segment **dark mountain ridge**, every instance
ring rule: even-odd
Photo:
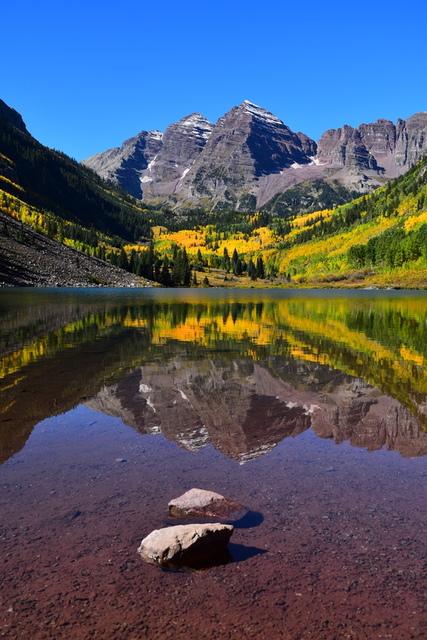
[[[45,147],[29,134],[19,114],[2,103],[0,110],[0,187],[26,204],[52,213],[61,219],[87,227],[94,227],[102,233],[130,240],[143,233],[147,228],[146,219],[139,204],[125,191],[121,190],[116,185],[106,183],[99,175],[61,152]]]
[[[152,286],[145,278],[137,277],[120,268],[118,262],[111,264],[104,260],[108,250],[113,253],[110,262],[117,256],[124,241],[139,238],[150,229],[145,213],[130,195],[105,182],[95,173],[62,153],[46,148],[28,133],[22,117],[0,100],[0,286]],[[67,239],[74,241],[73,247],[63,244]]]

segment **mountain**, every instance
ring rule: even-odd
[[[142,198],[143,193],[150,194],[150,198],[154,198],[162,194],[171,194],[175,192],[180,182],[206,144],[214,126],[198,113],[194,113],[167,127],[163,135],[160,131],[142,131],[136,136],[124,142],[121,148],[114,148],[85,160],[83,164],[91,168],[104,178],[113,181],[136,198]]]
[[[111,180],[136,197],[148,202],[171,204],[178,208],[193,206],[223,210],[253,211],[262,206],[270,211],[270,200],[296,184],[321,180],[328,184],[335,180],[347,190],[347,202],[357,192],[366,192],[405,172],[427,152],[427,112],[421,112],[396,124],[384,119],[354,128],[347,125],[326,131],[317,143],[301,132],[295,133],[272,113],[245,100],[241,105],[234,107],[213,125],[199,114],[192,114],[169,126],[163,135],[159,131],[143,132],[124,143],[122,147],[97,154],[82,162],[102,176]]]
[[[293,165],[309,165],[316,148],[314,141],[293,132],[271,113],[246,101],[242,105],[233,108],[218,121],[203,151],[188,171],[183,183],[183,191],[193,198],[206,196],[224,209],[237,208],[239,199],[242,205],[252,194],[251,186],[260,180],[264,175],[279,174]]]
[[[3,119],[22,132],[26,134],[30,135],[23,120],[21,115],[17,111],[10,107],[3,101],[0,98],[0,115]]]
[[[137,273],[139,267],[134,259],[132,269],[123,248],[124,243],[140,239],[151,233],[146,210],[129,195],[111,183],[106,183],[94,172],[61,153],[43,146],[30,135],[20,114],[0,100],[0,286],[106,286],[152,286],[145,279],[133,277],[121,268]]]
[[[45,147],[29,134],[21,117],[17,112],[1,101],[0,106],[0,190],[21,201],[21,205],[38,208],[40,212],[47,211],[62,221],[82,226],[88,229],[92,228],[101,233],[132,241],[148,230],[146,215],[141,206],[127,193],[101,179],[96,173],[78,163],[63,153]]]
[[[32,232],[66,244],[79,251],[168,286],[248,286],[258,279],[260,285],[301,286],[393,286],[426,287],[427,259],[426,245],[427,159],[421,160],[399,177],[387,181],[386,174],[400,173],[424,151],[426,114],[417,114],[395,125],[385,120],[355,129],[347,127],[325,133],[317,145],[302,134],[295,134],[270,113],[247,102],[233,109],[214,126],[196,113],[169,127],[163,136],[159,132],[143,133],[127,143],[127,165],[135,161],[137,148],[145,166],[131,178],[150,191],[157,207],[142,203],[60,152],[45,148],[29,134],[20,115],[2,102],[0,113],[0,208],[4,238],[8,232],[11,238],[0,247],[2,267],[0,280],[7,283],[87,283],[87,274],[76,271],[71,280],[61,267],[50,274],[48,264],[45,268],[47,280],[36,280],[20,265],[38,261],[30,245],[45,246],[45,240]],[[296,175],[309,177],[275,196],[255,216],[250,210],[256,203],[255,188],[244,187],[251,181],[258,186],[258,199],[262,188],[294,179]],[[175,215],[167,206],[162,211],[159,202],[170,201],[170,190],[176,203],[213,204],[214,209],[194,208],[189,215]],[[347,203],[368,175],[387,184],[369,194]],[[125,171],[122,150],[116,150],[101,159],[111,172],[115,162]],[[93,271],[94,283],[111,282],[117,278]],[[356,180],[351,191],[343,183],[345,177]],[[24,280],[15,277],[18,270],[25,274]],[[208,268],[209,276],[197,275]],[[265,165],[271,173],[262,173]],[[17,260],[8,260],[12,252]]]

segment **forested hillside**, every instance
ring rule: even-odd
[[[208,225],[201,217],[186,229],[173,231],[163,226],[153,228],[154,247],[161,256],[170,256],[176,247],[185,248],[190,260],[199,271],[209,271],[212,282],[226,286],[272,286],[276,285],[299,286],[427,286],[427,157],[407,172],[375,192],[338,207],[300,215],[288,215],[284,218],[268,212],[253,215],[230,213],[212,215]]]

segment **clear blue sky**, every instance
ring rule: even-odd
[[[141,130],[160,129],[197,110],[214,122],[233,106],[247,99],[273,112],[294,130],[303,132],[317,140],[324,130],[348,124],[355,126],[382,117],[395,121],[427,108],[427,49],[426,45],[427,3],[423,0],[360,0],[354,1],[218,0],[212,4],[193,0],[104,0],[15,0],[1,3],[1,99],[21,113],[30,132],[45,145],[59,149],[80,160],[121,143]]]

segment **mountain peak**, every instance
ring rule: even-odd
[[[194,112],[184,117],[183,116],[179,122],[187,124],[192,124],[192,123],[196,124],[201,123],[205,124],[206,123],[211,124],[203,115],[198,112]]]
[[[21,115],[14,109],[8,106],[4,101],[0,99],[0,115],[6,118],[7,121],[18,129],[24,133],[29,134],[29,133],[23,120]]]
[[[277,125],[278,124],[283,125],[283,122],[272,113],[265,109],[245,99],[242,104],[238,108],[249,114],[257,119],[269,123]]]

